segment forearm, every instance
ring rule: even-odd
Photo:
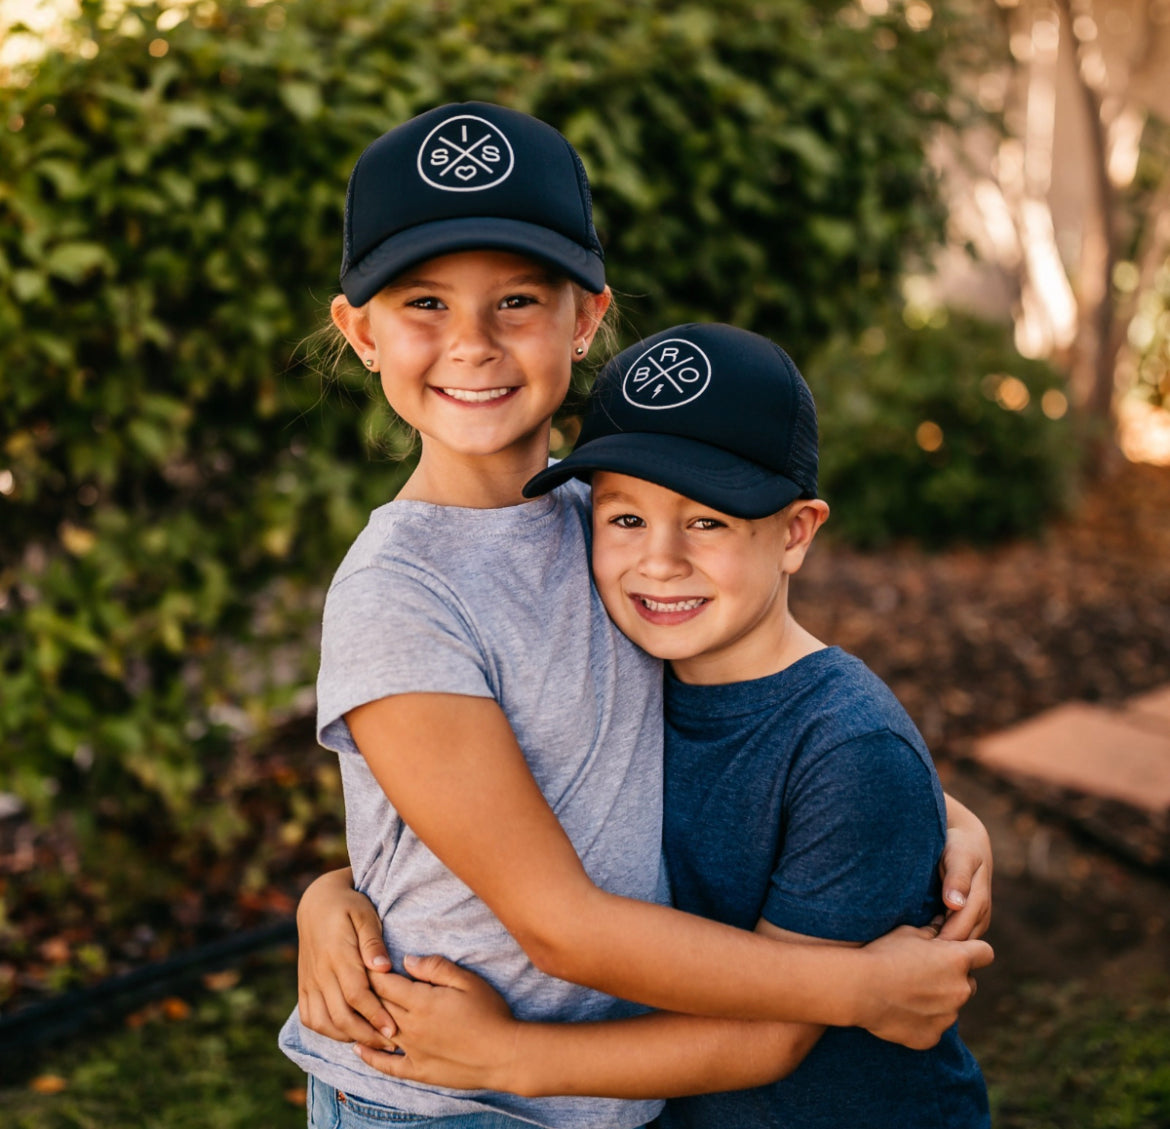
[[[979,818],[968,808],[948,793],[944,793],[948,828],[957,828],[967,831],[985,834],[986,830]]]
[[[501,1080],[508,1089],[527,1096],[584,1095],[636,1098],[668,1097],[756,1087],[786,1076],[799,1064],[820,1036],[822,1028],[810,1025],[712,1019],[661,1012],[627,1020],[573,1024],[518,1024],[513,1063]]]
[[[540,937],[530,937],[520,928],[515,933],[537,965],[549,974],[666,1011],[744,1019],[849,1026],[861,1023],[870,982],[866,956],[861,950],[843,950],[808,944],[776,944],[763,936],[663,907],[606,894],[591,887],[587,890],[559,890],[540,922]]]

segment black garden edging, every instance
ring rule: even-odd
[[[149,1002],[197,984],[203,975],[226,968],[261,950],[297,942],[295,922],[290,918],[213,942],[132,971],[22,1009],[0,1019],[0,1077],[7,1081],[31,1055],[48,1043],[72,1037],[84,1030],[105,1027]]]

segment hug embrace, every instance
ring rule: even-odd
[[[317,879],[301,902],[300,1003],[281,1032],[281,1048],[310,1074],[310,1127],[433,1124],[440,1129],[697,1127],[988,1126],[985,1084],[954,1023],[986,963],[992,851],[980,821],[944,794],[919,733],[887,688],[858,660],[812,637],[789,613],[788,589],[829,509],[817,493],[817,431],[814,401],[794,362],[771,340],[726,325],[692,324],[665,329],[617,355],[598,375],[574,452],[549,466],[550,421],[604,325],[611,301],[584,166],[552,126],[497,105],[470,103],[438,107],[380,136],[356,162],[346,195],[341,287],[331,319],[421,442],[417,466],[397,496],[376,510],[339,567],[326,599],[318,691],[318,737],[341,761],[351,868]]]

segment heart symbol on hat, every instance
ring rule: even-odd
[[[472,178],[476,175],[476,170],[474,166],[470,165],[459,165],[454,171],[456,176],[461,180],[466,181]]]

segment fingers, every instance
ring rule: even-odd
[[[346,1006],[344,1000],[330,1000],[320,993],[302,995],[299,1001],[299,1011],[302,1021],[309,1029],[333,1039],[344,1042],[360,1041],[377,1046],[384,1045],[386,1041],[366,1019]]]
[[[381,1005],[387,1010],[393,1009],[405,1014],[416,1008],[419,996],[419,986],[409,978],[395,973],[369,973],[369,982]]]
[[[358,948],[365,967],[369,970],[383,972],[390,971],[391,961],[385,945],[381,922],[372,906],[359,913],[351,913],[351,919],[357,939]]]
[[[406,1072],[404,1068],[406,1060],[403,1054],[376,1050],[356,1043],[352,1049],[357,1056],[367,1065],[389,1076],[396,1077],[405,1076]]]
[[[469,976],[460,966],[439,955],[430,955],[422,957],[409,955],[404,958],[405,968],[415,980],[426,982],[436,986],[459,988],[469,984]]]
[[[977,969],[987,967],[994,961],[994,950],[987,942],[980,940],[961,941],[969,956],[971,969]]]
[[[986,920],[975,905],[969,905],[962,910],[948,915],[943,923],[939,933],[940,939],[962,941],[976,938],[982,934],[986,927]]]

